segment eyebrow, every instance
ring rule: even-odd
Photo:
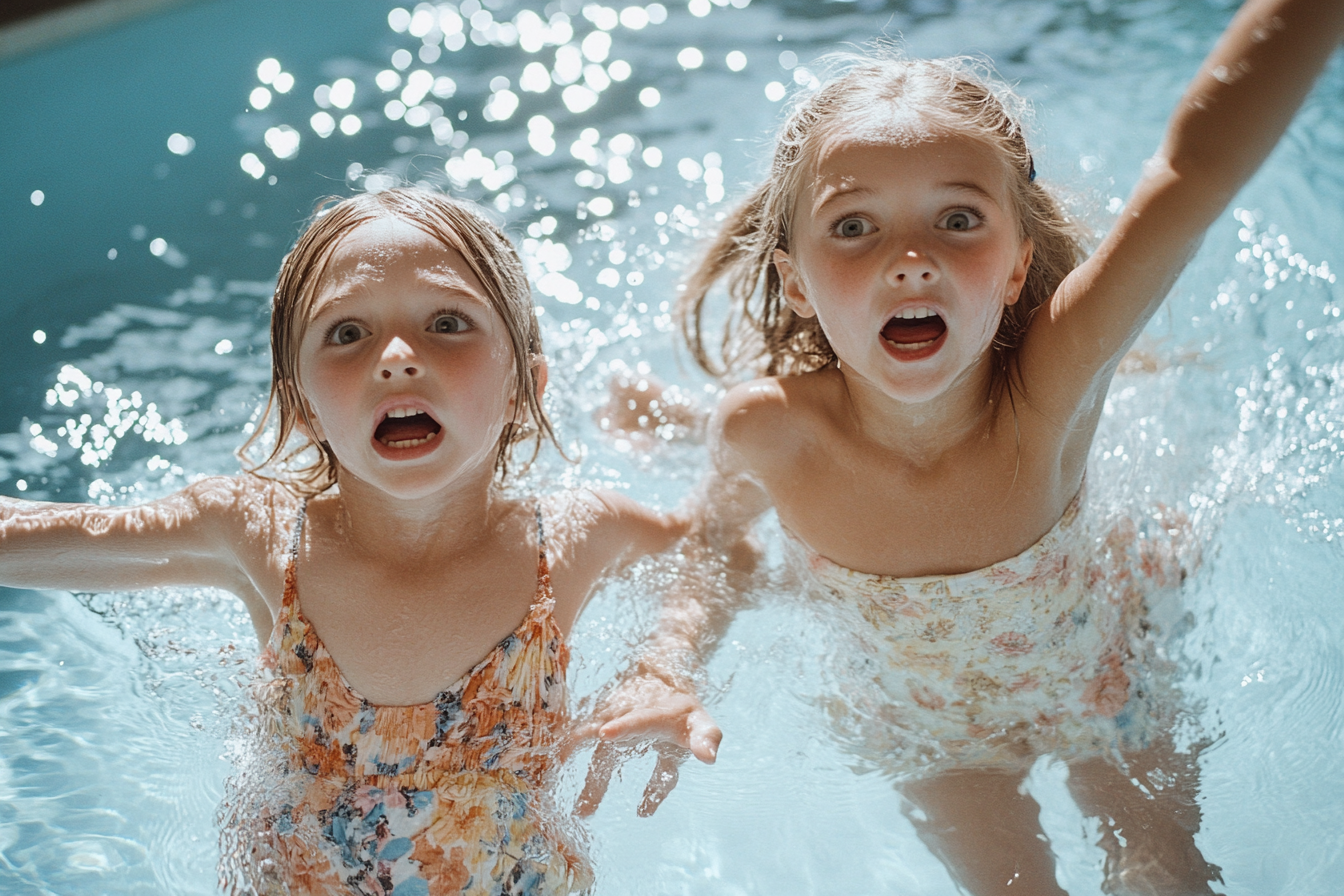
[[[477,293],[470,285],[466,278],[455,271],[449,272],[434,270],[422,270],[416,279],[436,289],[477,302],[488,305],[490,304],[488,297]]]
[[[857,196],[872,195],[877,192],[872,188],[867,186],[841,186],[839,187],[827,187],[822,200],[814,205],[814,211],[819,211],[832,202],[850,196]],[[938,184],[938,188],[972,193],[996,205],[1000,204],[998,198],[981,186],[973,182],[961,181],[947,181]]]
[[[355,300],[362,277],[347,277],[337,284],[330,285],[318,293],[309,312],[309,322],[333,315],[343,315],[342,305]],[[465,278],[430,271],[417,277],[417,281],[443,294],[444,300],[465,301],[486,310],[494,307],[489,298],[472,291]]]

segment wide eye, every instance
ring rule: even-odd
[[[945,216],[942,222],[943,228],[955,231],[965,231],[973,229],[979,225],[980,221],[979,216],[972,212],[964,210],[956,210]]]
[[[339,345],[349,345],[364,337],[367,333],[361,325],[348,321],[337,324],[331,331],[328,337],[329,342]]]
[[[872,232],[873,228],[870,222],[860,217],[849,217],[843,219],[836,224],[834,230],[837,235],[844,238],[854,238],[864,236]]]
[[[431,332],[449,334],[463,332],[471,328],[470,323],[462,316],[452,313],[446,313],[436,316],[430,328]]]

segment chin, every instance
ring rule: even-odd
[[[940,371],[928,371],[920,372],[907,370],[896,374],[889,373],[875,382],[882,393],[893,400],[906,404],[921,404],[935,400],[944,395],[952,385],[953,378],[945,375]]]

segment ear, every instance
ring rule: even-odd
[[[806,296],[805,285],[797,268],[788,253],[777,247],[774,251],[773,262],[781,281],[781,290],[785,301],[793,312],[803,318],[815,317],[815,312]]]
[[[1034,243],[1028,238],[1023,240],[1019,256],[1006,287],[1004,303],[1006,307],[1015,304],[1018,300],[1030,267],[1034,252]]]

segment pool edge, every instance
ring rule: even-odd
[[[82,3],[38,15],[0,28],[0,66],[12,62],[22,57],[62,43],[148,15],[191,3],[198,0],[90,0]]]

